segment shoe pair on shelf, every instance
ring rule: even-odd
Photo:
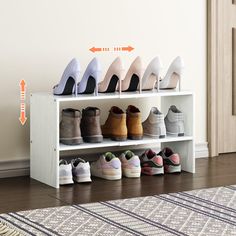
[[[69,163],[65,160],[60,160],[59,165],[59,181],[60,185],[72,184],[75,182],[79,183],[86,182],[91,182],[90,164],[84,160],[80,158],[76,158],[71,161],[71,163]]]
[[[131,64],[124,78],[122,78],[123,66],[120,57],[117,57],[112,63],[108,69],[103,81],[98,84],[101,73],[101,65],[97,58],[95,58],[89,63],[83,76],[80,82],[78,83],[80,75],[80,64],[78,60],[74,58],[67,66],[58,85],[54,86],[53,91],[54,95],[85,94],[90,94],[99,92],[102,93],[109,93],[117,91],[124,92],[142,90],[151,90],[155,88],[160,89],[173,89],[177,87],[177,85],[181,78],[184,67],[184,63],[181,57],[175,58],[171,64],[166,74],[163,79],[160,79],[160,73],[162,68],[162,64],[159,57],[155,57],[148,65],[143,75],[142,72],[143,71],[141,58],[137,57]]]
[[[143,135],[143,130],[140,110],[136,107],[131,105],[129,105],[125,113],[123,110],[116,106],[111,107],[108,117],[104,125],[102,125],[102,133],[104,137],[109,138],[116,141],[124,141],[128,138],[130,139],[137,140],[142,139]]]
[[[91,170],[92,176],[98,177],[109,180],[118,180],[122,178],[122,175],[129,178],[136,178],[140,177],[141,173],[141,170],[139,157],[132,152],[128,150],[120,155],[119,157],[116,157],[113,153],[109,152],[105,153],[105,154],[100,156],[100,158],[96,161],[91,163]]]
[[[103,141],[103,138],[100,125],[100,111],[98,108],[94,107],[86,107],[88,108],[82,110],[82,117],[80,111],[76,109],[69,108],[65,109],[62,110],[62,118],[60,124],[60,142],[67,145],[76,145],[81,144],[84,140],[84,142],[95,143],[99,143]]]
[[[79,61],[75,58],[70,61],[70,62],[65,69],[62,76],[60,81],[53,89],[53,93],[56,95],[60,95],[81,94],[89,94],[96,93],[97,95],[97,86],[101,73],[101,66],[99,61],[97,58],[93,58],[91,62],[88,65],[84,73],[80,82],[79,83],[80,71],[80,65]]]
[[[161,151],[157,154],[156,152],[151,149],[146,150],[141,156],[140,158],[141,164],[141,170],[143,174],[150,175],[157,175],[167,173],[176,173],[181,172],[180,156],[176,153],[174,153],[171,149],[166,147]]]
[[[172,105],[169,109],[165,119],[163,114],[159,111],[157,107],[152,107],[149,114],[148,118],[142,123],[144,135],[149,136],[153,138],[165,138],[166,136],[166,132],[168,135],[175,136],[184,136],[184,116],[183,114],[176,106]]]

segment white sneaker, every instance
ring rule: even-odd
[[[119,158],[121,162],[122,166],[122,172],[123,176],[130,178],[136,178],[140,177],[141,173],[140,160],[138,156],[133,153],[133,152],[128,150],[128,151],[125,152],[121,154]]]
[[[171,136],[184,136],[185,131],[184,130],[184,115],[176,106],[172,105],[169,109],[169,110],[164,120],[165,122],[167,134]]]
[[[72,168],[71,164],[68,164],[66,160],[60,160],[59,165],[59,184],[62,185],[71,184],[75,183],[73,182],[72,173]]]
[[[76,158],[71,161],[72,170],[74,181],[79,182],[77,183],[86,182],[91,182],[90,166],[89,162],[87,162],[84,160],[80,158]]]
[[[91,163],[91,171],[92,175],[98,177],[109,180],[116,180],[121,179],[122,175],[121,167],[121,163],[119,159],[115,155],[110,152],[108,152],[103,155],[99,156],[101,157],[96,161]]]

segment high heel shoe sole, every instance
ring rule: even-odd
[[[102,92],[98,92],[101,93],[112,93],[116,91],[117,84],[119,80],[119,78],[115,75],[113,75],[110,81],[106,91]]]
[[[60,95],[71,95],[73,90],[73,88],[75,84],[75,80],[71,77],[69,77],[69,79],[67,81],[63,91]]]
[[[137,91],[138,86],[139,82],[139,77],[135,74],[133,74],[131,78],[129,86],[127,90],[123,91],[124,92],[128,92]]]
[[[96,81],[94,77],[90,76],[88,79],[85,91],[81,93],[78,94],[90,94],[94,93],[96,85]]]

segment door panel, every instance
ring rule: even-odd
[[[236,28],[233,28],[232,31],[232,87],[233,99],[232,97],[233,101],[233,115],[236,115]]]
[[[219,27],[219,37],[218,41],[219,45],[218,56],[218,91],[218,134],[219,153],[236,152],[236,29],[236,5],[233,4],[236,3],[236,0],[226,0],[222,1],[218,1]]]

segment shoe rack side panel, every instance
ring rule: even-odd
[[[168,110],[171,105],[176,105],[178,109],[179,109],[184,113],[185,135],[194,137],[192,138],[193,139],[188,141],[170,142],[162,144],[163,147],[168,146],[173,149],[180,154],[181,158],[181,162],[182,170],[193,173],[195,173],[195,140],[194,142],[195,136],[194,128],[195,126],[195,109],[194,94],[187,94],[189,95],[170,96],[162,97],[161,100],[161,109],[164,114],[167,114]]]
[[[47,94],[36,93],[31,95],[30,106],[30,115],[31,119],[30,128],[30,174],[31,178],[35,179],[41,182],[51,186],[55,188],[59,188],[59,123],[59,105],[57,100],[52,97],[54,96]]]

